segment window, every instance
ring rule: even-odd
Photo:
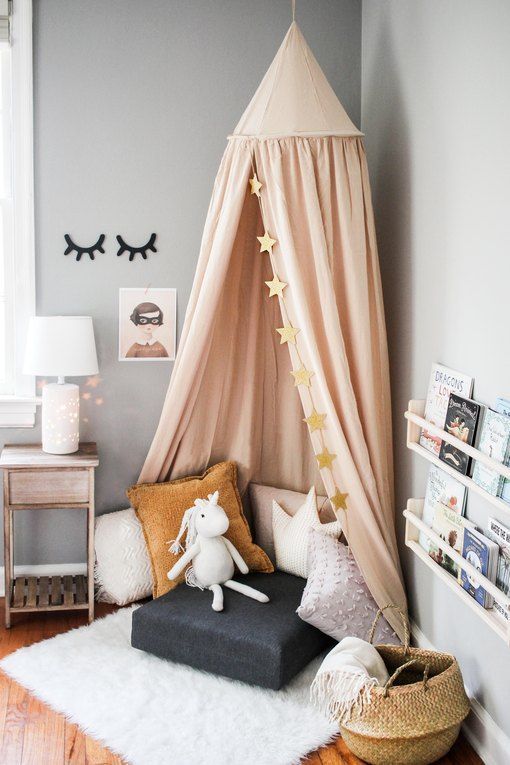
[[[29,317],[35,312],[33,222],[33,147],[32,104],[32,13],[31,0],[0,0],[0,427],[28,427],[33,425],[35,412],[34,379],[22,374],[23,352]]]
[[[0,358],[0,389],[1,393],[12,392],[14,376],[12,340],[7,329],[7,318],[12,312],[12,296],[9,288],[12,283],[12,262],[13,208],[12,199],[11,134],[12,130],[11,123],[11,51],[4,47],[0,52],[0,139],[1,143],[0,152],[0,256],[1,260],[0,279],[0,346],[4,351]]]

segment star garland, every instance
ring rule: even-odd
[[[335,485],[335,494],[330,498],[333,505],[336,510],[342,509],[345,510],[347,509],[347,504],[346,500],[349,495],[346,493],[341,493],[339,489]]]
[[[262,237],[257,237],[260,244],[260,253],[268,252],[272,256],[272,247],[276,244],[277,240],[271,238],[266,230]]]
[[[317,430],[322,430],[325,428],[324,421],[327,415],[324,413],[318,413],[314,408],[309,416],[304,418],[303,421],[307,423],[309,427],[311,432],[315,432]]]
[[[294,378],[294,384],[296,387],[300,385],[304,385],[311,388],[311,378],[314,374],[314,373],[306,369],[303,364],[300,369],[296,370],[291,370],[291,374]]]
[[[293,326],[290,320],[285,300],[284,291],[288,284],[279,280],[273,260],[273,247],[278,244],[277,240],[272,238],[265,226],[265,220],[261,190],[264,186],[259,180],[255,170],[254,159],[252,154],[253,177],[249,181],[252,195],[256,196],[259,204],[264,230],[263,236],[256,236],[260,246],[260,252],[268,254],[273,273],[273,279],[265,282],[269,290],[269,297],[275,297],[279,299],[284,326],[275,330],[280,336],[280,344],[292,345],[301,367],[291,370],[295,387],[302,386],[308,391],[308,396],[310,401],[311,413],[302,420],[308,425],[310,434],[316,433],[319,439],[321,451],[315,453],[319,470],[329,470],[333,479],[332,466],[337,455],[329,451],[326,445],[324,435],[326,414],[317,411],[314,402],[311,379],[315,375],[313,371],[307,369],[301,356],[296,338],[301,329]],[[334,483],[334,493],[330,495],[330,500],[335,510],[347,510],[347,499],[349,495],[342,492]]]
[[[273,280],[265,282],[269,289],[269,297],[277,296],[281,296],[283,293],[283,291],[287,285],[286,283],[280,281],[277,275],[275,273]]]
[[[257,177],[256,173],[255,172],[253,178],[250,179],[249,184],[250,182],[251,191],[250,193],[255,195],[259,198],[261,197],[260,192],[261,187],[262,189],[262,183],[260,183]]]
[[[296,335],[301,331],[297,328],[295,328],[289,324],[281,328],[277,328],[276,331],[281,335],[280,344],[290,343],[296,346]]]
[[[319,469],[323,469],[326,468],[331,469],[332,464],[337,455],[330,453],[327,447],[324,447],[322,452],[316,455],[318,461]]]

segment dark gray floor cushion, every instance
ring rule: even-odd
[[[272,574],[251,574],[235,577],[270,596],[270,602],[264,604],[224,587],[224,612],[215,612],[211,607],[213,593],[182,585],[134,611],[132,621],[132,646],[169,660],[186,664],[192,667],[264,687],[278,689],[284,685],[320,652],[334,643],[332,639],[299,618],[296,613],[306,580],[278,571]]]

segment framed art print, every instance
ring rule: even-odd
[[[176,312],[177,292],[175,288],[119,288],[119,361],[170,361],[175,359],[176,347]]]

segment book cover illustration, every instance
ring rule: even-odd
[[[496,401],[495,408],[496,411],[506,416],[510,417],[510,400],[506,399],[502,397],[498,397]],[[510,480],[505,478],[503,481],[503,485],[500,492],[501,499],[510,504]],[[504,464],[510,465],[510,452]]]
[[[480,404],[454,394],[450,394],[444,426],[444,430],[469,445],[473,444],[481,409]],[[441,460],[462,474],[467,475],[470,461],[470,457],[458,448],[443,441],[438,455]]]
[[[510,417],[487,408],[484,418],[478,447],[480,451],[497,461],[503,463],[507,458],[510,439]],[[487,467],[477,460],[473,472],[473,480],[486,491],[496,497],[503,487],[504,478],[497,471]]]
[[[466,525],[473,526],[468,521],[448,506],[438,501],[435,510],[432,528],[446,543],[460,554],[462,553],[464,538],[464,533]],[[458,565],[435,542],[431,540],[429,548],[429,556],[439,565],[452,575],[457,577],[458,573]]]
[[[498,545],[474,529],[465,529],[462,552],[462,556],[478,571],[491,581],[496,581],[496,570],[495,563],[498,552]],[[468,593],[484,608],[491,608],[493,604],[493,597],[478,582],[462,569],[460,569],[459,582]]]
[[[425,407],[424,418],[435,425],[442,428],[444,424],[450,393],[454,393],[467,399],[472,395],[473,383],[473,378],[444,366],[440,364],[433,364],[430,377]],[[439,456],[441,439],[423,428],[420,435],[420,445]]]
[[[489,518],[487,535],[489,539],[497,543],[499,548],[496,577],[496,586],[506,595],[510,596],[510,530],[494,518]],[[508,610],[495,599],[493,606],[498,615],[507,621],[510,621],[510,616]]]
[[[431,464],[429,471],[422,515],[422,521],[432,528],[437,503],[440,502],[446,505],[459,515],[463,515],[464,511],[467,489],[456,479],[437,466]],[[424,532],[420,532],[419,541],[424,550],[429,551],[430,541]]]

